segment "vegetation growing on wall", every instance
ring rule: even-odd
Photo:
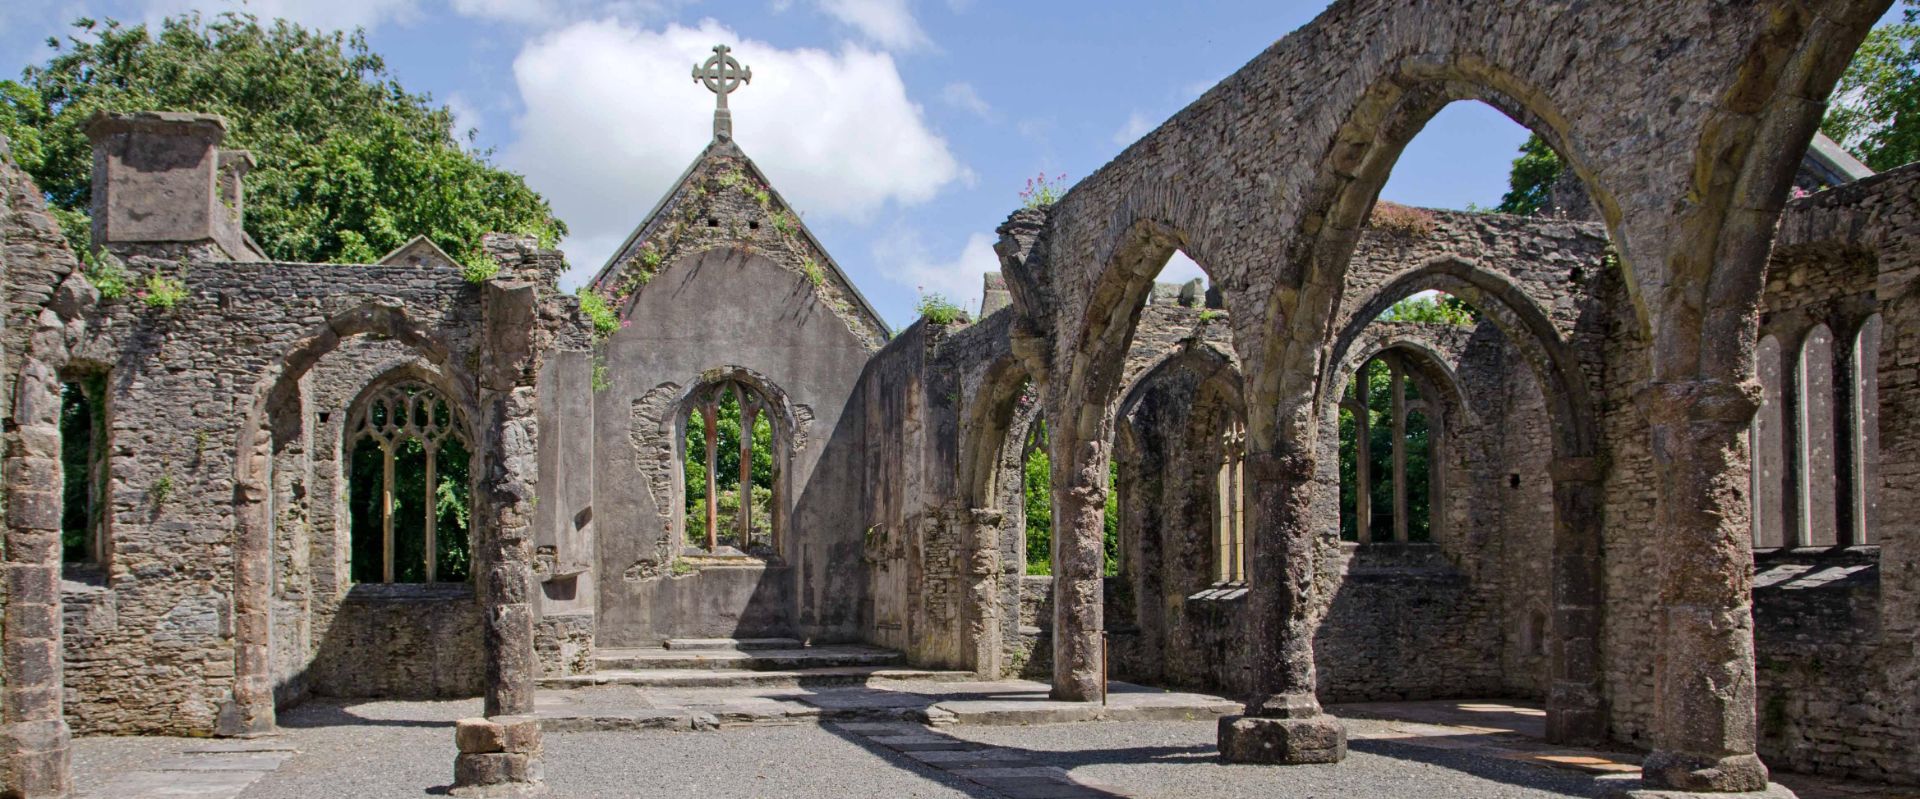
[[[567,231],[543,198],[527,187],[521,176],[491,166],[488,151],[470,149],[471,134],[453,130],[453,114],[428,96],[407,92],[362,35],[310,30],[280,19],[264,24],[251,15],[224,13],[205,20],[196,13],[164,19],[156,28],[83,18],[49,61],[27,69],[19,81],[0,81],[0,134],[11,138],[15,158],[42,189],[74,248],[86,246],[93,156],[82,129],[95,112],[157,110],[221,114],[230,124],[225,146],[251,150],[259,165],[248,174],[245,229],[275,261],[367,263],[421,233],[462,262],[479,251],[479,238],[490,231],[533,235],[550,247]]]

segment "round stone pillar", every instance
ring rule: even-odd
[[[1660,553],[1660,570],[1653,750],[1643,762],[1643,783],[1650,796],[1679,792],[1730,793],[1778,791],[1768,795],[1791,795],[1769,784],[1769,773],[1756,754],[1755,663],[1751,601],[1752,561],[1748,498],[1748,455],[1743,436],[1757,406],[1757,391],[1752,385],[1723,381],[1653,382],[1636,394],[1636,403],[1649,422],[1657,477],[1657,524],[1643,542]]]
[[[1250,631],[1256,689],[1243,715],[1223,717],[1218,726],[1218,743],[1222,758],[1229,762],[1285,764],[1330,763],[1345,759],[1346,735],[1343,723],[1323,711],[1315,694],[1316,680],[1312,649],[1313,621],[1309,600],[1316,566],[1314,534],[1311,521],[1316,463],[1306,452],[1279,453],[1265,452],[1249,455],[1245,462],[1252,523],[1248,564]]]
[[[1104,654],[1102,637],[1104,626],[1104,515],[1109,457],[1107,443],[1099,440],[1078,441],[1064,437],[1072,431],[1062,426],[1055,428],[1052,450],[1053,483],[1056,487],[1052,546],[1053,594],[1054,600],[1052,634],[1053,656],[1052,699],[1064,701],[1099,701],[1103,699]]]

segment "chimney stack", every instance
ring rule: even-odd
[[[219,148],[227,130],[225,119],[215,115],[163,112],[97,113],[86,126],[94,157],[92,188],[92,236],[94,246],[122,255],[237,261],[265,261],[266,257],[241,228],[244,210],[243,178],[254,162],[247,151]]]

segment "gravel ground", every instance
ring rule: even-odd
[[[1112,785],[1140,797],[1387,797],[1503,799],[1599,795],[1599,785],[1584,775],[1455,752],[1380,741],[1354,741],[1348,761],[1334,766],[1265,767],[1220,765],[1214,751],[1215,726],[1210,722],[1110,722],[1029,727],[955,727],[935,733],[1023,751],[1037,763],[1065,768],[1081,779]],[[607,799],[643,796],[683,796],[704,799],[858,799],[865,796],[892,799],[983,799],[991,794],[830,727],[806,724],[706,732],[549,733],[545,769],[556,799]],[[479,712],[478,701],[311,703],[282,715],[286,739],[301,753],[247,789],[241,799],[381,798],[443,796],[453,768],[452,721]],[[168,756],[197,743],[186,738],[95,738],[76,741],[74,767],[82,787]]]
[[[955,799],[968,796],[946,777],[895,755],[877,753],[844,736],[811,724],[704,732],[567,733],[545,735],[545,770],[556,799],[628,799],[639,796],[679,796],[706,799],[801,799],[805,797],[917,799]],[[283,715],[282,724],[301,754],[242,793],[242,799],[314,799],[325,796],[376,799],[443,795],[451,780],[453,757],[452,720],[479,713],[478,701],[449,702],[379,702],[347,706],[310,703]]]
[[[1066,769],[1078,778],[1113,785],[1141,799],[1152,797],[1197,799],[1245,797],[1435,799],[1458,797],[1477,799],[1526,799],[1599,796],[1604,788],[1586,775],[1457,752],[1375,740],[1351,741],[1349,758],[1337,765],[1288,767],[1224,765],[1217,760],[1215,722],[1131,722],[1070,724],[1027,727],[954,727],[943,731],[955,737],[1027,751],[1035,760]]]

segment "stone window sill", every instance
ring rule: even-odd
[[[394,602],[471,602],[476,597],[472,583],[395,583],[391,584],[371,583],[360,583],[352,585],[345,596],[345,601],[375,603]]]

